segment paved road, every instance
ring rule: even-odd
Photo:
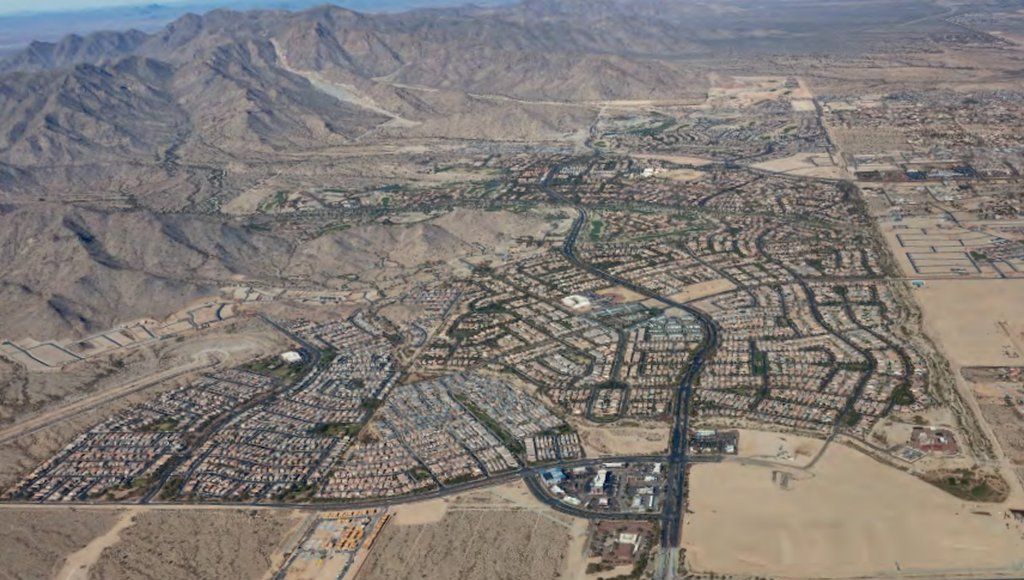
[[[562,253],[576,266],[612,283],[686,312],[697,320],[703,331],[703,339],[694,355],[693,360],[680,380],[673,406],[674,418],[670,450],[668,456],[628,456],[562,461],[542,466],[524,467],[480,480],[439,488],[430,492],[390,499],[375,498],[362,501],[326,502],[311,504],[269,504],[256,502],[221,504],[226,510],[244,507],[326,510],[353,509],[367,507],[386,507],[437,498],[524,478],[528,486],[540,501],[561,512],[587,519],[658,519],[661,523],[661,543],[664,561],[658,564],[664,578],[673,578],[678,564],[681,520],[686,498],[687,437],[693,382],[700,372],[708,353],[717,345],[717,327],[706,313],[601,270],[579,259],[575,251],[575,245],[588,217],[582,206],[566,200],[549,188],[546,177],[542,182],[542,188],[559,203],[575,207],[577,216],[563,244]],[[547,494],[539,482],[538,473],[555,465],[566,468],[618,461],[624,462],[659,461],[667,464],[667,482],[664,506],[661,514],[607,514],[574,508]],[[266,322],[302,345],[312,354],[314,371],[306,380],[317,374],[321,354],[318,349],[269,319],[263,318]],[[173,470],[168,470],[142,499],[142,504],[154,507],[178,507],[182,504],[162,504],[155,498]],[[111,506],[118,502],[79,502],[74,505]],[[276,390],[249,403],[246,408],[278,394]],[[25,506],[23,502],[8,502],[0,507]],[[204,430],[205,437],[217,429]],[[61,508],[67,504],[55,504]]]
[[[522,478],[536,480],[542,471],[555,467],[569,469],[582,466],[591,466],[609,462],[635,463],[640,462],[667,462],[668,455],[625,455],[560,461],[546,464],[520,468],[473,481],[448,486],[430,491],[391,498],[372,498],[363,500],[329,501],[305,503],[237,502],[203,503],[162,502],[154,497],[145,502],[100,500],[62,502],[0,501],[0,509],[33,507],[43,509],[92,508],[131,507],[162,509],[230,509],[249,508],[272,509],[295,509],[317,511],[330,511],[393,506],[424,501],[464,493],[469,491],[512,482]],[[613,519],[617,516],[577,509],[572,515],[589,519]],[[539,489],[538,499],[551,507],[568,506],[548,494],[543,489]]]
[[[195,452],[203,448],[203,443],[215,435],[226,425],[244,413],[272,400],[279,395],[291,389],[292,385],[283,382],[266,393],[257,396],[215,419],[198,434],[185,453],[174,456],[159,472],[159,476],[149,487],[141,500],[143,504],[152,502],[165,487],[179,466],[187,463]],[[258,315],[264,322],[304,347],[310,359],[309,364],[313,371],[300,379],[300,383],[312,381],[323,371],[320,365],[323,353],[316,347],[264,315]],[[187,480],[192,473],[190,470],[182,480]]]
[[[108,404],[118,399],[129,396],[158,384],[184,375],[215,366],[219,361],[211,354],[204,351],[197,354],[190,362],[111,389],[107,389],[92,395],[42,413],[23,421],[18,422],[0,431],[0,445],[6,444],[59,423],[74,415],[89,411]]]
[[[553,171],[542,180],[541,187],[554,201],[574,206],[577,216],[563,243],[562,252],[572,263],[596,276],[672,307],[678,308],[688,313],[697,320],[703,330],[703,339],[695,352],[693,361],[679,382],[677,394],[674,402],[672,436],[667,468],[668,479],[665,500],[661,517],[661,535],[660,542],[664,561],[659,563],[662,578],[674,578],[677,562],[675,555],[680,545],[681,523],[686,497],[687,438],[693,382],[699,374],[709,352],[714,349],[718,342],[717,328],[713,320],[704,312],[599,269],[579,259],[575,251],[576,242],[588,218],[586,209],[551,189],[548,184]]]

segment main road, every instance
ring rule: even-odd
[[[543,466],[526,467],[467,483],[438,489],[432,492],[397,498],[309,504],[271,504],[256,502],[227,503],[217,507],[228,509],[241,507],[326,510],[365,507],[385,507],[440,497],[523,478],[537,497],[556,510],[576,516],[592,519],[647,519],[633,514],[607,514],[574,508],[551,497],[538,487],[537,476],[542,470],[553,466],[570,467],[612,461],[664,461],[667,465],[667,481],[662,512],[657,517],[661,530],[660,540],[661,552],[655,578],[675,579],[678,564],[682,516],[685,507],[689,420],[693,383],[698,376],[708,355],[718,344],[718,330],[713,320],[704,312],[609,273],[581,260],[576,253],[576,242],[588,218],[587,211],[579,204],[565,199],[549,187],[548,182],[554,170],[540,182],[542,189],[556,202],[574,207],[577,215],[562,245],[562,254],[576,266],[606,281],[690,314],[702,328],[702,339],[695,352],[692,361],[680,379],[673,405],[673,424],[669,454],[665,456],[629,456],[556,462]],[[163,503],[157,500],[156,494],[166,483],[173,470],[166,470],[156,485],[151,487],[140,502],[130,502],[134,506],[171,509],[193,507],[175,503]],[[322,354],[319,349],[265,317],[266,322],[306,348],[311,358],[310,365],[314,370],[305,381],[319,373]],[[3,502],[0,507],[45,507],[64,505],[23,502]],[[78,507],[101,507],[126,502],[77,502]],[[257,398],[257,402],[279,395],[275,390],[265,396]],[[203,438],[215,429],[207,429]]]
[[[698,376],[708,355],[716,346],[718,341],[717,326],[707,314],[687,304],[682,303],[609,273],[582,260],[576,254],[576,242],[588,218],[587,210],[579,204],[569,200],[549,187],[549,180],[557,168],[549,172],[541,182],[541,187],[550,198],[557,202],[573,206],[578,214],[563,242],[562,252],[565,257],[578,267],[609,282],[688,313],[700,324],[702,331],[702,340],[694,354],[694,358],[679,382],[673,405],[673,425],[667,469],[668,478],[663,509],[660,520],[661,526],[661,557],[656,578],[675,578],[680,542],[682,516],[685,509],[689,418],[693,383]]]

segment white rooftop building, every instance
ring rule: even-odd
[[[562,299],[562,304],[574,310],[584,310],[591,307],[591,302],[587,297],[579,295],[571,295]]]

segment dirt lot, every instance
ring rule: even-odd
[[[98,360],[71,365],[61,372],[28,372],[22,366],[0,359],[0,424],[9,423],[50,406],[60,404],[69,399],[102,390],[121,380],[128,380],[132,377],[155,372],[158,365],[152,349],[143,347],[116,359]]]
[[[570,423],[577,430],[587,456],[592,457],[644,454],[662,454],[667,452],[671,427],[668,423],[652,421],[622,420],[610,425],[599,426],[574,418],[569,418]]]
[[[694,570],[743,575],[765,575],[783,577],[838,577],[911,571],[930,571],[936,574],[960,568],[995,569],[1024,566],[1024,528],[1012,522],[999,506],[965,503],[916,478],[879,463],[845,446],[833,444],[810,472],[789,468],[729,462],[694,466],[691,476],[690,511],[683,534],[689,567]]]
[[[55,576],[55,580],[88,580],[94,565],[105,550],[119,542],[123,532],[135,523],[136,510],[128,509],[120,512],[114,525],[101,534],[95,537],[84,547],[67,556],[64,560],[62,566]]]
[[[700,167],[712,164],[714,160],[699,157],[680,155],[657,154],[645,153],[638,153],[633,156],[642,159],[650,159],[664,161],[684,165],[688,165],[696,167]]]
[[[768,171],[810,177],[835,178],[844,178],[848,175],[840,168],[834,164],[827,153],[799,153],[789,157],[754,164],[753,167]]]
[[[83,548],[94,538],[104,533],[113,526],[120,516],[116,510],[44,510],[27,508],[23,509],[0,509],[0,579],[32,579],[51,578],[59,571],[65,558]]]
[[[725,278],[693,284],[685,287],[684,289],[669,297],[677,302],[688,302],[698,300],[710,296],[729,291],[735,288],[734,284]]]
[[[260,578],[285,548],[306,516],[300,512],[285,510],[174,509],[53,507],[0,508],[0,580],[56,578],[63,580],[146,578],[165,580],[209,578]]]
[[[595,292],[599,295],[611,297],[616,303],[628,303],[642,301],[646,299],[646,297],[634,291],[625,288],[621,286],[613,286],[608,288],[602,289]]]
[[[520,482],[491,490],[473,492],[443,501],[400,507],[394,520],[384,529],[357,576],[358,580],[409,578],[440,579],[515,579],[519,578],[550,579],[571,577],[569,571],[582,573],[584,568],[583,547],[587,523],[553,512],[535,500]]]
[[[1011,280],[929,280],[923,288],[915,290],[913,294],[923,308],[927,330],[940,344],[955,366],[1011,366],[1024,364],[1024,322],[1024,279]]]
[[[708,92],[708,100],[720,102],[724,105],[743,108],[752,106],[764,101],[774,100],[784,95],[788,95],[794,98],[805,99],[810,96],[804,87],[794,89],[786,88],[786,77],[758,76],[730,76],[713,73],[709,76],[713,85]]]
[[[119,541],[102,551],[91,568],[88,576],[108,580],[123,578],[183,579],[259,578],[268,570],[275,554],[285,547],[281,545],[303,518],[294,512],[282,510],[259,510],[247,511],[166,509],[144,511],[135,516],[134,523],[121,532]]]
[[[745,429],[739,429],[739,442],[736,453],[740,457],[771,460],[782,462],[791,462],[796,466],[806,465],[821,448],[823,441],[816,439],[786,434]]]

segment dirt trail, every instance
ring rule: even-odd
[[[88,580],[90,570],[99,559],[104,550],[117,544],[121,539],[121,532],[135,523],[135,510],[126,510],[114,526],[104,534],[95,538],[83,548],[67,557],[62,568],[56,576],[56,580]]]

